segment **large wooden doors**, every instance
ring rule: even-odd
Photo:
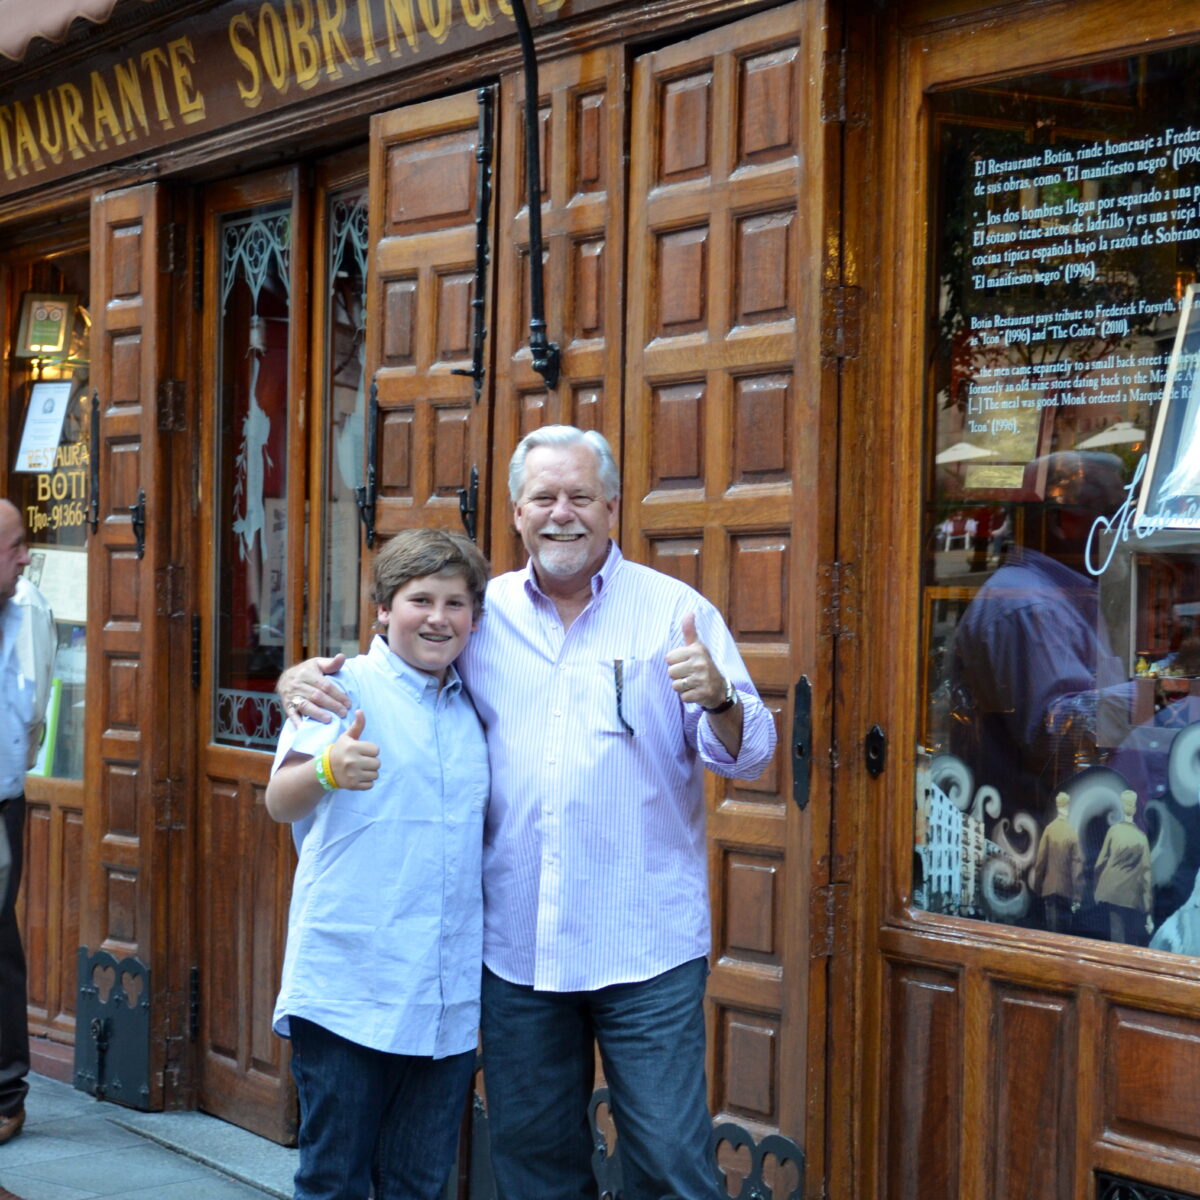
[[[182,613],[180,568],[171,564],[172,528],[168,449],[170,424],[160,421],[160,387],[168,378],[171,355],[171,288],[162,241],[166,234],[167,200],[163,188],[149,185],[97,197],[92,208],[92,382],[99,401],[93,448],[97,450],[98,522],[89,550],[86,770],[89,786],[84,811],[84,843],[91,848],[78,937],[90,950],[106,949],[118,958],[133,954],[152,966],[150,1094],[142,1100],[151,1107],[172,1099],[184,1038],[187,938],[180,936],[190,863],[180,836],[185,826],[183,774],[190,748],[190,696],[179,694],[179,658],[171,659],[171,622]],[[177,701],[164,710],[165,697],[174,692]]]
[[[473,92],[380,115],[372,121],[369,238],[367,378],[375,381],[378,397],[376,530],[381,538],[415,526],[461,527],[459,488],[470,502],[473,470],[477,471],[477,497],[488,496],[488,403],[476,399],[472,378],[478,178],[479,99]],[[490,296],[484,296],[485,327],[490,316]],[[364,562],[364,581],[369,579],[370,561]],[[490,228],[477,231],[490,239]]]
[[[789,5],[638,58],[633,67],[626,335],[623,537],[626,553],[696,585],[724,612],[759,689],[781,728],[781,756],[759,781],[710,781],[709,845],[714,927],[713,972],[709,982],[711,1091],[716,1112],[761,1131],[777,1129],[811,1147],[821,1126],[810,1122],[812,1048],[824,1035],[820,1019],[809,1024],[811,988],[820,1014],[820,975],[810,974],[808,917],[812,851],[826,819],[827,767],[816,760],[809,807],[798,810],[782,747],[788,747],[794,690],[801,675],[809,678],[821,727],[830,689],[828,649],[818,641],[818,566],[830,550],[828,459],[818,437],[821,390],[814,339],[820,207],[798,204],[819,127],[805,85],[815,58],[800,5]]]

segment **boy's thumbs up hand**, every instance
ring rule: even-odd
[[[338,787],[350,790],[368,790],[374,786],[380,769],[379,748],[376,744],[360,739],[365,725],[365,715],[361,709],[356,711],[351,725],[335,742],[331,750],[330,761]]]

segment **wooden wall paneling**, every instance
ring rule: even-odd
[[[988,1106],[981,1127],[990,1131],[990,1153],[983,1156],[988,1168],[982,1195],[1027,1197],[1031,1200],[1070,1200],[1075,1194],[1075,1164],[1072,1150],[1077,1116],[1076,1057],[1078,1029],[1072,997],[997,984],[989,988],[992,1042],[987,1058]],[[979,1162],[978,1141],[968,1138],[967,1152]],[[1030,1061],[1042,1064],[1037,1074],[1026,1069]]]
[[[207,998],[201,1014],[203,1056],[199,1107],[279,1142],[295,1137],[295,1114],[285,1042],[273,1034],[271,1026],[286,938],[286,922],[294,860],[289,829],[273,822],[262,804],[270,761],[264,755],[229,747],[209,747],[202,799],[200,836],[205,850],[206,883],[198,893],[197,921],[213,934],[204,957]]]
[[[118,957],[134,954],[151,967],[151,1105],[162,1104],[166,1048],[171,1034],[171,992],[184,982],[170,977],[166,949],[173,934],[167,918],[170,879],[164,870],[174,823],[162,800],[170,794],[169,739],[157,735],[168,687],[167,618],[157,604],[156,575],[168,563],[170,527],[165,513],[167,485],[157,412],[158,386],[169,362],[170,290],[162,269],[160,241],[167,216],[166,192],[154,184],[95,197],[92,209],[92,385],[100,395],[99,531],[90,537],[87,663],[89,700],[86,718],[86,791],[83,819],[86,889],[79,937],[91,951],[106,949]],[[138,554],[130,511],[145,493],[146,523],[144,555]]]
[[[542,424],[563,423],[601,430],[618,453],[621,439],[621,377],[625,193],[625,56],[622,46],[611,47],[539,63],[545,306],[548,338],[562,350],[562,375],[552,392],[532,368],[529,349],[528,213],[525,182],[524,75],[505,75],[500,87],[497,194],[499,229],[494,262],[501,303],[496,310],[492,508],[491,551],[496,571],[524,564],[525,555],[513,530],[506,465],[519,439]]]
[[[478,104],[475,91],[380,114],[371,123],[370,168],[367,374],[379,387],[376,534],[384,539],[402,529],[426,525],[462,529],[457,489],[468,486],[472,467],[479,469],[479,541],[485,538],[489,469],[489,412],[486,400],[474,401],[472,379],[451,372],[471,367],[476,227]],[[484,320],[490,332],[492,317],[490,288]],[[370,559],[364,561],[364,580],[369,579]]]
[[[1194,1020],[1115,1004],[1108,1011],[1105,1031],[1108,1053],[1103,1064],[1104,1089],[1103,1130],[1109,1140],[1134,1141],[1172,1148],[1200,1159],[1200,1023]]]
[[[909,1200],[917,1196],[946,1198],[962,1196],[959,1183],[959,1158],[963,1129],[963,1028],[961,995],[957,973],[906,963],[888,963],[888,1009],[883,1070],[890,1119],[881,1139],[880,1151],[886,1165],[878,1195],[884,1200]]]
[[[28,968],[29,1021],[34,1069],[68,1081],[71,1077],[77,999],[76,955],[80,940],[79,927],[84,869],[81,800],[82,790],[79,782],[29,777],[26,783],[27,806],[25,871],[17,908]]]
[[[829,680],[815,634],[821,449],[812,435],[820,400],[802,319],[816,308],[807,262],[820,250],[814,211],[798,208],[803,162],[813,136],[804,83],[810,65],[802,7],[793,4],[641,56],[632,65],[622,542],[627,554],[694,584],[723,611],[781,735],[780,759],[756,782],[709,780],[709,835],[715,962],[709,985],[711,1028],[709,1074],[714,1109],[760,1131],[779,1129],[807,1148],[820,1140],[819,1119],[809,1127],[810,1062],[809,987],[810,822],[825,820],[820,764],[814,771],[812,804],[802,818],[793,805],[785,748],[790,745],[791,690],[802,671],[814,680],[820,714]]]

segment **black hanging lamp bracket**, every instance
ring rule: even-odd
[[[365,483],[356,488],[356,499],[359,512],[365,531],[366,546],[372,549],[375,538],[376,482],[376,445],[378,414],[378,404],[377,383],[373,380],[369,396],[367,420],[367,436],[365,478]]]
[[[548,388],[554,389],[559,382],[561,362],[560,346],[547,340],[544,310],[543,249],[541,226],[540,147],[538,124],[539,91],[537,63],[530,24],[523,0],[511,0],[512,13],[516,23],[523,59],[525,87],[524,123],[526,147],[526,189],[529,220],[530,337],[529,341],[533,368],[542,376]]]
[[[471,369],[453,368],[451,374],[471,377],[474,385],[474,403],[479,402],[486,374],[484,351],[487,333],[485,322],[486,297],[489,254],[488,231],[491,188],[494,119],[493,115],[494,95],[491,86],[478,89],[479,121],[475,158],[477,164],[476,227],[476,253],[474,291],[471,305],[473,312],[472,351],[472,365]]]

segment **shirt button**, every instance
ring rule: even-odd
[[[561,710],[554,710],[553,715],[556,719],[562,716]]]

